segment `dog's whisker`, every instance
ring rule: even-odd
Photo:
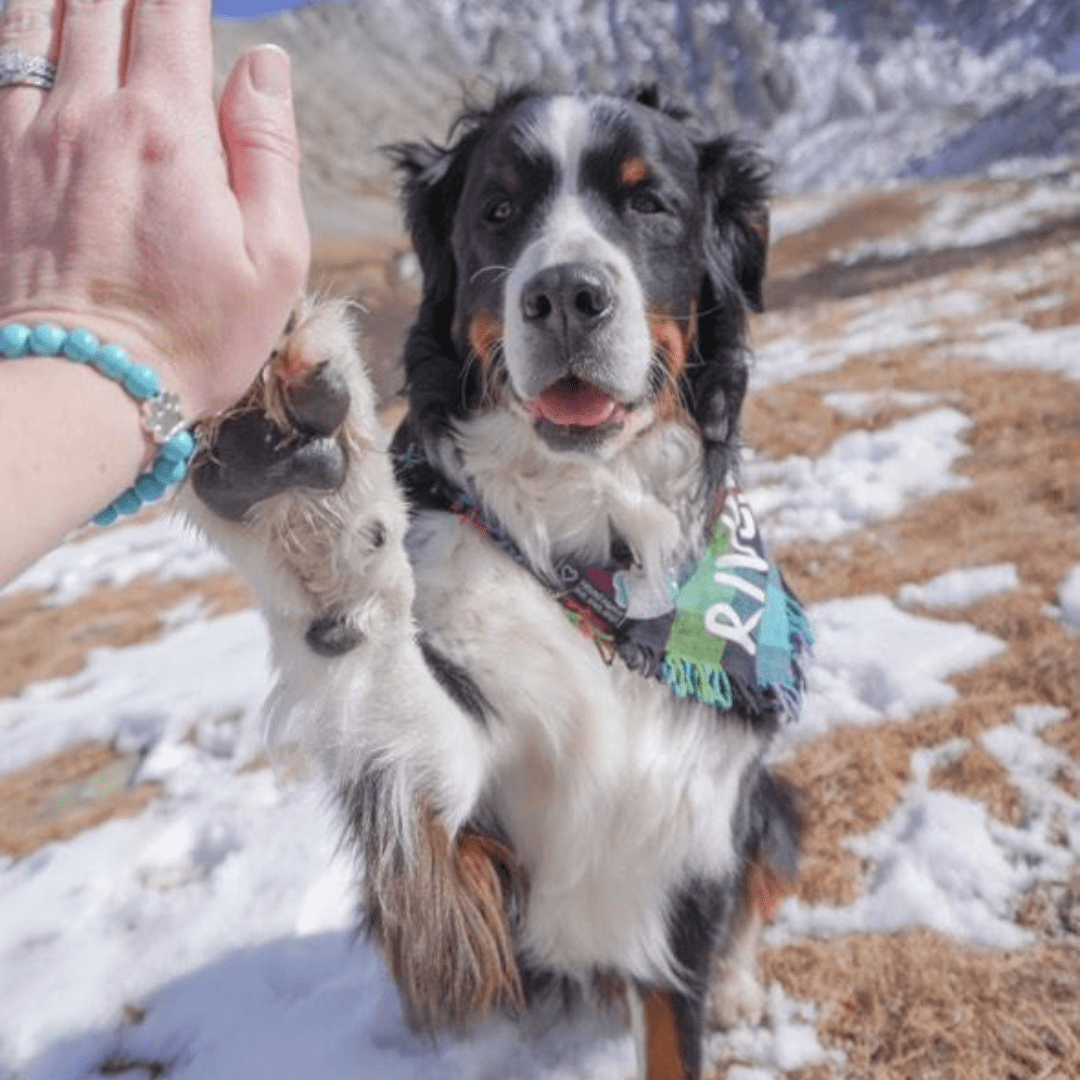
[[[480,383],[478,398],[481,407],[489,407],[498,404],[501,396],[500,392],[506,384],[506,372],[503,360],[503,343],[500,339],[491,346],[486,362],[474,348],[470,350],[464,361],[462,385],[462,406],[468,408],[466,385],[469,377],[475,370]]]
[[[681,410],[689,412],[690,408],[685,381],[674,374],[675,360],[669,348],[659,343],[654,343],[653,360],[650,372],[650,383],[658,400],[666,389],[670,391],[677,402]]]
[[[501,265],[489,265],[479,269],[472,274],[469,279],[469,284],[474,284],[478,278],[487,273],[494,273],[508,275],[512,272],[512,267]]]

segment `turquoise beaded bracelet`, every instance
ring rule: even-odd
[[[115,381],[140,405],[143,429],[159,448],[151,468],[136,479],[135,483],[92,519],[94,523],[103,526],[113,523],[118,517],[131,515],[163,497],[169,486],[182,480],[196,448],[196,440],[184,423],[178,395],[162,389],[158,376],[151,368],[133,362],[122,347],[114,344],[102,345],[92,333],[84,329],[67,330],[47,322],[30,327],[17,323],[0,325],[0,358],[61,357],[90,366],[106,377]]]

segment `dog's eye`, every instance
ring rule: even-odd
[[[653,192],[647,189],[640,189],[631,193],[629,200],[629,205],[635,212],[643,214],[655,214],[664,212],[666,207],[659,197]]]
[[[491,200],[484,208],[483,217],[486,222],[494,224],[503,223],[513,216],[515,209],[513,202],[508,198],[499,197]]]

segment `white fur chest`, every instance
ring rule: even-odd
[[[495,758],[485,799],[528,872],[530,887],[523,943],[534,963],[571,973],[616,964],[644,979],[671,975],[666,923],[672,890],[700,876],[717,877],[734,868],[731,820],[744,770],[761,750],[758,736],[707,707],[678,701],[664,685],[629,671],[619,660],[607,665],[592,642],[572,627],[563,610],[530,575],[469,526],[448,513],[424,513],[416,520],[409,543],[417,583],[416,616],[420,627],[436,647],[469,672],[495,713],[488,727]]]

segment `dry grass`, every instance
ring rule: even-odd
[[[105,647],[122,648],[153,640],[162,634],[161,615],[182,602],[199,596],[210,615],[221,615],[252,606],[250,593],[237,577],[228,572],[194,581],[161,582],[142,577],[121,588],[99,588],[79,601],[56,607],[49,606],[36,593],[17,593],[0,601],[0,696],[14,696],[30,683],[69,676],[81,670],[91,649]]]
[[[159,793],[158,784],[132,785],[131,781],[139,760],[137,755],[122,755],[107,747],[94,744],[80,744],[14,773],[0,776],[0,854],[20,858],[51,842],[64,840],[111,819],[136,816]]]
[[[768,978],[778,980],[794,997],[816,1001],[820,1007],[819,1035],[824,1045],[846,1053],[845,1080],[1067,1080],[1080,1074],[1080,954],[1074,944],[1044,944],[1020,954],[985,953],[924,930],[898,935],[857,935],[830,942],[810,942],[765,951],[764,966]]]
[[[931,775],[931,786],[982,802],[991,814],[1007,824],[1020,827],[1025,821],[1023,794],[1010,782],[1007,770],[982,747],[975,745],[956,760],[935,770]]]

